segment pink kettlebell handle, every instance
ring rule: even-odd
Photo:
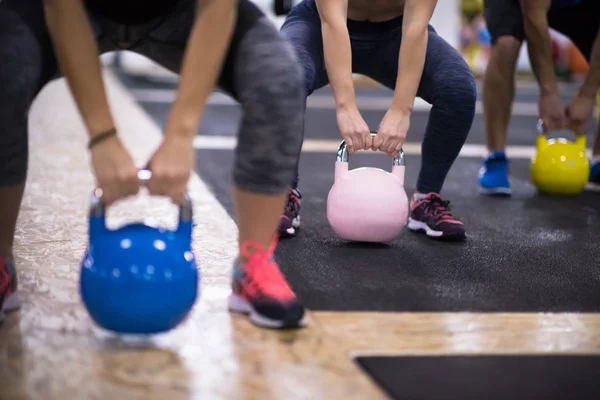
[[[348,162],[349,156],[347,150],[347,146],[345,140],[342,141],[338,148],[337,153],[336,161],[335,174],[334,181],[340,178],[348,172]],[[398,177],[404,185],[405,171],[405,154],[403,149],[401,147],[399,155],[398,155],[393,158],[392,165],[392,174]],[[376,136],[376,132],[371,132],[372,137]]]
[[[338,148],[336,162],[343,162],[348,163],[348,157],[347,146],[345,140],[342,141]],[[392,163],[393,166],[405,166],[405,153],[401,147],[399,155],[395,156]],[[376,136],[376,132],[371,132],[371,136],[374,137]]]

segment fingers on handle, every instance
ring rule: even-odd
[[[390,141],[386,149],[386,153],[391,156],[394,154],[396,146],[397,146],[397,142],[395,141]]]
[[[354,152],[354,144],[351,138],[349,137],[346,139],[344,139],[346,145],[346,149],[349,154],[353,154]]]
[[[373,150],[381,150],[384,143],[383,138],[382,140],[381,136],[375,136],[375,138],[373,138],[373,142],[372,146]]]
[[[114,195],[114,191],[109,188],[103,188],[101,189],[102,197],[102,203],[106,206],[108,206],[114,203],[116,199],[116,196]]]
[[[363,145],[363,149],[366,150],[371,149],[373,146],[373,138],[369,132],[369,135],[365,136],[365,141]]]

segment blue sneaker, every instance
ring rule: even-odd
[[[591,163],[590,168],[590,175],[589,180],[585,188],[589,191],[600,192],[600,161],[596,161],[595,163]]]
[[[509,162],[504,152],[495,152],[490,154],[484,159],[479,172],[479,193],[485,195],[501,195],[508,196],[512,194],[508,177],[508,172]]]

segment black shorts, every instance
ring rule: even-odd
[[[574,6],[557,9],[551,9],[548,13],[548,22],[550,27],[570,38],[589,62],[593,45],[600,27],[600,0],[583,0],[582,2]],[[511,36],[520,41],[525,40],[522,15],[519,0],[484,0],[484,12],[486,24],[491,36],[493,45],[501,36]]]

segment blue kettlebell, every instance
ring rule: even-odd
[[[184,320],[192,308],[197,297],[199,274],[191,246],[193,223],[193,208],[189,197],[179,208],[179,221],[176,231],[152,227],[142,223],[132,223],[115,230],[106,227],[105,206],[102,202],[100,190],[96,190],[92,197],[89,218],[89,245],[82,261],[80,279],[80,289],[82,300],[92,319],[102,328],[121,334],[153,334],[167,331],[174,328]],[[138,174],[142,186],[146,185],[151,176],[150,170],[140,170]]]

